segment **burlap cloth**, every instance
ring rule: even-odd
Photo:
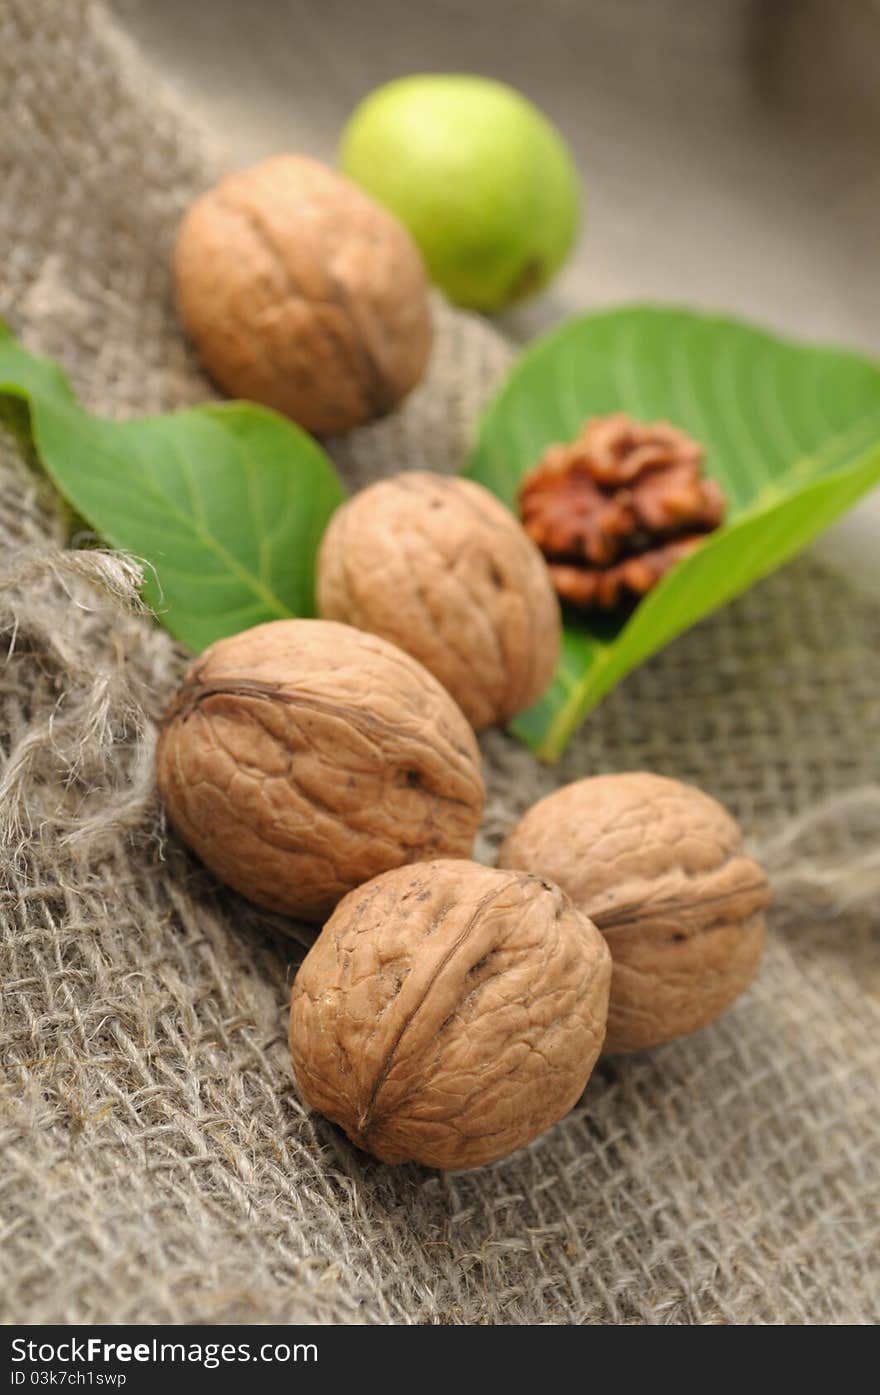
[[[282,924],[221,889],[163,833],[150,773],[155,719],[185,657],[136,605],[137,569],[119,557],[62,550],[63,526],[39,477],[4,438],[2,468],[2,988],[0,1146],[0,1313],[6,1321],[677,1322],[867,1322],[876,1318],[879,1162],[876,905],[879,901],[880,622],[866,603],[806,560],[790,567],[681,640],[627,681],[592,716],[557,770],[545,769],[499,732],[482,742],[491,796],[479,853],[487,858],[517,812],[557,783],[590,772],[642,766],[695,781],[731,805],[775,868],[778,894],[767,960],[756,986],[716,1027],[649,1055],[601,1064],[574,1113],[530,1148],[487,1170],[454,1176],[379,1166],[302,1108],[293,1087],[285,1041],[286,1001],[299,949]],[[211,157],[147,79],[105,15],[82,0],[7,0],[0,12],[0,70],[6,119],[0,159],[0,308],[28,345],[59,357],[89,405],[114,414],[171,408],[207,395],[169,305],[168,247],[181,208],[210,177]],[[409,466],[455,469],[477,410],[509,355],[486,324],[442,309],[431,377],[397,418],[362,432],[334,452],[350,483]]]

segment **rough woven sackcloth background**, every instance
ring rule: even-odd
[[[0,1315],[6,1322],[326,1321],[380,1323],[738,1323],[869,1322],[877,1317],[878,1163],[880,1152],[877,919],[880,750],[880,621],[863,600],[802,560],[684,638],[622,685],[590,719],[558,769],[544,769],[499,732],[482,742],[491,797],[479,855],[487,858],[520,810],[559,782],[597,771],[643,767],[695,781],[730,805],[776,870],[777,898],[767,959],[757,984],[717,1026],[652,1054],[602,1063],[573,1114],[528,1149],[484,1171],[453,1176],[374,1163],[298,1102],[285,1046],[286,1002],[299,948],[281,924],[216,886],[162,830],[150,773],[155,721],[185,657],[134,603],[137,571],[122,559],[63,550],[63,525],[40,477],[4,437],[2,459],[2,983],[0,1152]],[[0,155],[0,309],[28,345],[60,358],[89,406],[116,415],[172,408],[208,394],[176,325],[169,296],[168,251],[181,209],[212,178],[211,154],[151,86],[102,10],[81,0],[7,0],[0,11],[0,73],[7,127]],[[507,348],[486,324],[442,309],[430,378],[396,418],[360,433],[335,452],[350,484],[407,466],[455,469],[477,410],[508,358]]]

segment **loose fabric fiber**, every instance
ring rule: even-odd
[[[602,1062],[572,1115],[527,1149],[485,1170],[455,1176],[376,1163],[303,1106],[293,1085],[285,1037],[287,1000],[305,933],[228,893],[164,830],[151,772],[157,719],[186,657],[137,604],[138,566],[112,552],[68,550],[62,516],[35,463],[6,435],[0,453],[0,604],[2,629],[0,755],[0,1317],[4,1322],[681,1323],[868,1323],[876,1320],[880,1147],[877,917],[880,898],[880,624],[875,608],[806,559],[789,567],[678,641],[622,684],[589,719],[558,768],[545,768],[499,731],[481,741],[490,797],[478,855],[488,860],[520,811],[561,782],[601,771],[643,768],[693,781],[727,803],[771,866],[778,890],[766,960],[757,983],[720,1023],[651,1054]],[[159,93],[105,10],[84,0],[7,0],[0,12],[0,77],[8,120],[0,157],[0,310],[29,347],[58,357],[89,407],[118,416],[168,409],[209,396],[171,308],[169,250],[181,210],[216,174],[206,143]],[[350,486],[405,468],[457,469],[478,411],[510,358],[507,346],[484,322],[437,306],[438,340],[429,377],[399,414],[333,447]]]

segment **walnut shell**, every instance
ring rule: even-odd
[[[649,773],[630,773],[583,779],[559,789],[530,808],[504,842],[497,862],[503,868],[522,868],[553,879],[595,923],[608,940],[614,965],[605,1052],[616,1053],[651,1047],[699,1029],[718,1017],[752,981],[763,951],[765,935],[764,910],[771,898],[764,870],[744,851],[741,828],[719,803],[694,787]]]
[[[165,715],[157,753],[158,784],[171,821],[183,839],[219,877],[258,904],[311,920],[322,920],[343,895],[383,870],[434,856],[468,856],[485,801],[477,745],[468,723],[445,691],[420,664],[381,639],[341,625],[311,619],[266,623],[212,645],[191,667]]]
[[[384,636],[420,660],[447,688],[476,729],[503,722],[534,703],[549,685],[557,662],[560,638],[559,608],[544,560],[512,514],[482,486],[467,480],[413,471],[377,483],[357,495],[335,512],[323,540],[318,565],[318,603],[321,614]]]
[[[340,432],[390,411],[421,378],[431,347],[431,318],[425,269],[416,246],[400,223],[348,180],[313,159],[281,154],[229,176],[195,202],[182,223],[176,244],[175,269],[179,314],[209,373],[226,392],[278,409],[318,436]]]
[[[602,1045],[610,979],[610,957],[601,935],[557,887],[527,874],[502,872],[465,861],[438,861],[388,872],[347,896],[324,928],[296,975],[291,1004],[290,1041],[297,1084],[306,1101],[343,1128],[353,1142],[387,1162],[413,1161],[445,1169],[480,1166],[521,1147],[563,1116],[580,1097]]]

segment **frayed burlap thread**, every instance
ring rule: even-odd
[[[0,703],[0,991],[0,1318],[8,1322],[864,1323],[876,1320],[880,1172],[877,909],[880,898],[880,623],[875,610],[806,560],[785,569],[634,673],[591,717],[557,769],[544,768],[502,732],[482,740],[490,797],[478,854],[487,860],[520,810],[562,781],[599,771],[643,767],[693,780],[729,804],[772,867],[777,893],[766,962],[754,989],[715,1027],[650,1054],[601,1063],[572,1115],[529,1148],[488,1169],[458,1176],[378,1165],[297,1100],[285,1042],[287,995],[305,934],[222,889],[164,830],[151,772],[157,718],[186,658],[138,604],[139,563],[104,551],[71,552],[51,491],[11,437],[0,437]],[[213,173],[208,144],[164,101],[101,9],[78,0],[11,0],[0,14],[0,73],[16,129],[0,151],[0,308],[29,346],[57,355],[92,408],[120,414],[172,408],[208,394],[179,332],[170,302],[168,251],[178,213]],[[508,348],[484,323],[437,306],[438,344],[429,378],[400,414],[333,447],[351,487],[403,467],[456,469],[477,411],[508,360]]]

